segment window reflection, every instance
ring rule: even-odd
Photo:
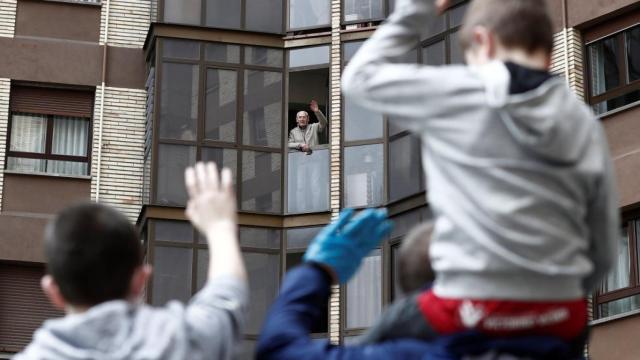
[[[329,159],[330,157],[328,149],[320,149],[314,151],[310,154],[302,152],[289,152],[288,157],[288,213],[301,213],[325,211],[329,210]]]
[[[344,207],[368,207],[380,205],[383,201],[384,177],[383,144],[373,144],[375,145],[353,146],[344,149],[344,169],[345,173],[344,202]]]
[[[330,0],[289,0],[289,29],[293,30],[297,29],[314,27],[329,26],[330,20]]]

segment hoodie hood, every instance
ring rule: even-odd
[[[573,164],[581,159],[591,140],[592,122],[587,120],[594,117],[587,106],[578,100],[576,96],[562,78],[550,76],[529,90],[514,94],[512,89],[522,89],[523,85],[514,83],[541,76],[539,71],[527,69],[513,64],[504,64],[500,62],[494,62],[478,69],[487,87],[487,103],[495,108],[508,131],[519,144],[535,156],[550,162],[561,164]]]

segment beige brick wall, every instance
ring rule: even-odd
[[[5,164],[5,154],[7,145],[6,143],[8,135],[7,133],[9,118],[9,106],[10,84],[10,79],[0,78],[0,212],[2,208],[3,179]]]
[[[555,34],[554,39],[554,50],[552,56],[552,72],[561,75],[566,78],[568,73],[568,81],[570,86],[580,98],[584,98],[585,94],[584,83],[584,72],[582,46],[582,39],[579,31],[572,28]]]
[[[331,122],[330,126],[331,134],[331,153],[330,176],[331,180],[330,187],[330,205],[332,212],[332,218],[336,218],[340,212],[341,164],[341,89],[340,85],[341,79],[341,43],[340,39],[341,21],[341,0],[331,0],[331,24],[332,28],[331,37],[331,62],[330,74]],[[338,343],[340,339],[340,286],[334,286],[330,300],[329,309],[330,316],[329,327],[329,334],[331,342]]]
[[[151,7],[150,1],[146,0],[111,0],[110,9],[108,45],[125,47],[142,48],[149,28]],[[103,0],[100,44],[105,44],[106,5],[106,0]]]
[[[15,28],[16,8],[17,0],[0,0],[0,36],[5,37],[14,37]]]
[[[100,132],[99,118],[101,94],[101,87],[97,87],[96,94],[93,139],[92,162],[92,178],[91,189],[92,200],[112,205],[116,207],[123,212],[134,222],[138,217],[142,202],[143,153],[144,147],[146,90],[142,90],[107,87],[105,93],[104,116],[102,134],[102,152],[100,169],[98,169],[99,140]],[[98,174],[100,179],[99,197],[97,196]]]

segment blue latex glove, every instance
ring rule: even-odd
[[[304,257],[305,261],[318,263],[327,266],[334,271],[340,283],[345,283],[354,275],[362,260],[370,251],[378,246],[382,240],[392,230],[392,224],[387,218],[387,213],[386,209],[379,210],[373,209],[364,210],[352,219],[354,212],[351,208],[341,213],[336,222],[327,226],[318,234],[309,247]]]

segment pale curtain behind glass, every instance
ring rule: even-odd
[[[12,117],[11,132],[10,151],[34,153],[42,154],[45,152],[46,142],[47,117],[39,115],[15,114]],[[12,157],[8,157],[7,162],[7,169],[10,170],[26,172],[45,172],[46,160]]]
[[[89,121],[83,118],[54,116],[54,124],[52,144],[52,154],[58,155],[79,156],[87,156],[87,150]],[[47,172],[51,173],[71,175],[87,175],[87,162],[78,162],[49,160],[47,166]]]
[[[382,312],[382,303],[381,299],[382,289],[381,260],[381,250],[375,250],[372,254],[364,259],[358,272],[347,285],[347,329],[370,327]]]

